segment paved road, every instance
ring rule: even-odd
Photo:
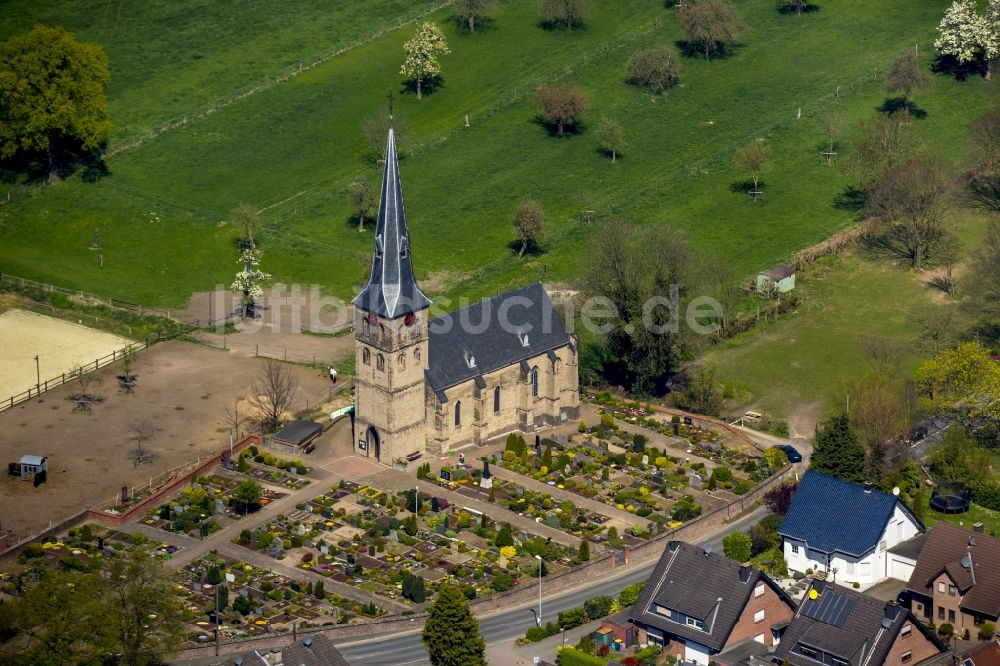
[[[344,645],[337,648],[353,666],[422,666],[429,663],[426,652],[420,640],[420,634],[416,631]],[[567,593],[553,598],[545,598],[543,584],[543,622],[554,620],[557,612],[582,605],[587,599],[601,594],[616,595],[626,585],[647,579],[655,565],[655,561],[623,570],[623,574]],[[489,644],[507,641],[522,635],[535,622],[529,604],[480,618],[481,631]],[[698,544],[709,546],[715,551],[721,551],[723,537],[735,530],[745,530],[767,513],[762,509],[758,509],[745,517],[727,526],[715,535]]]

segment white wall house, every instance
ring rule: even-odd
[[[810,471],[806,473],[779,530],[783,543],[783,553],[789,569],[796,572],[825,571],[830,579],[844,585],[858,584],[865,588],[899,573],[900,563],[887,551],[911,539],[925,529],[898,497]]]

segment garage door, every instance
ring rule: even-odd
[[[685,644],[685,660],[707,666],[710,661],[708,648],[692,641],[687,641]]]
[[[915,564],[912,560],[891,556],[889,562],[889,577],[902,581],[908,581],[913,571]]]

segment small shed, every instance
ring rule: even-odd
[[[757,276],[756,285],[756,291],[763,294],[786,293],[794,289],[795,285],[795,268],[782,264],[762,272]]]
[[[290,423],[273,436],[270,443],[271,447],[279,451],[289,454],[295,454],[307,447],[310,443],[321,435],[323,431],[322,424],[309,420],[296,419]]]
[[[47,472],[47,458],[42,456],[32,455],[23,455],[20,460],[20,474],[22,479],[30,479],[40,472]]]

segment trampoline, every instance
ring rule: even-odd
[[[930,500],[930,504],[931,508],[938,512],[946,514],[958,514],[966,512],[969,510],[970,503],[968,490],[961,491],[949,488],[939,492],[935,490]]]

